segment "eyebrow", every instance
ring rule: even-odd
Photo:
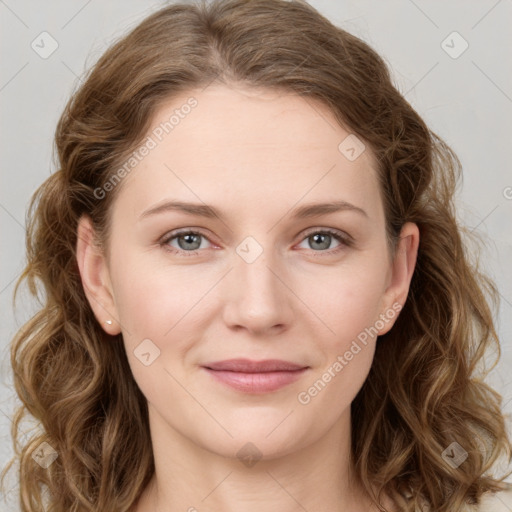
[[[209,218],[213,218],[217,217],[221,220],[225,220],[225,216],[216,208],[205,204],[176,201],[166,201],[146,210],[140,215],[139,220],[162,213],[172,211],[180,211],[191,215]],[[346,201],[341,200],[327,203],[313,203],[304,205],[293,209],[290,213],[293,218],[304,219],[342,211],[352,211],[361,214],[367,218],[369,217],[365,210]]]

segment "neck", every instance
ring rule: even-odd
[[[295,512],[299,510],[319,510],[365,512],[373,510],[369,496],[355,478],[352,469],[350,451],[350,416],[343,417],[321,439],[290,452],[259,459],[257,449],[252,445],[245,446],[248,457],[229,457],[201,447],[169,426],[152,410],[151,430],[155,457],[155,475],[143,493],[134,512],[203,512],[223,510],[241,510],[248,512],[277,509],[281,512]]]

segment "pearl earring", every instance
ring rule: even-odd
[[[112,325],[112,320],[109,319],[108,321],[107,319],[105,323],[109,325]]]

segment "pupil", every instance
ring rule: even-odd
[[[193,239],[197,239],[199,236],[199,235],[191,234],[187,234],[182,236],[182,238],[185,240],[185,244],[192,244],[196,241],[197,244],[197,240],[195,240]],[[187,247],[185,248],[189,248],[191,247]]]
[[[326,234],[314,234],[313,237],[315,243],[318,243],[323,246],[320,248],[327,248],[329,245],[329,243],[324,241],[322,245],[322,238],[324,238],[328,240],[330,237],[330,235]]]

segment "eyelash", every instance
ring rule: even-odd
[[[341,245],[335,249],[320,251],[313,251],[313,253],[321,253],[314,256],[321,256],[326,253],[330,255],[336,254],[347,247],[352,247],[354,242],[351,236],[330,228],[320,230],[319,229],[311,231],[305,234],[301,242],[315,234],[327,234],[333,236]],[[209,240],[207,236],[203,232],[189,229],[185,229],[180,231],[173,231],[167,234],[159,243],[164,250],[176,255],[186,257],[198,255],[201,249],[199,249],[192,251],[185,251],[181,249],[172,248],[168,245],[170,241],[180,236],[191,234],[194,235],[199,235]]]

